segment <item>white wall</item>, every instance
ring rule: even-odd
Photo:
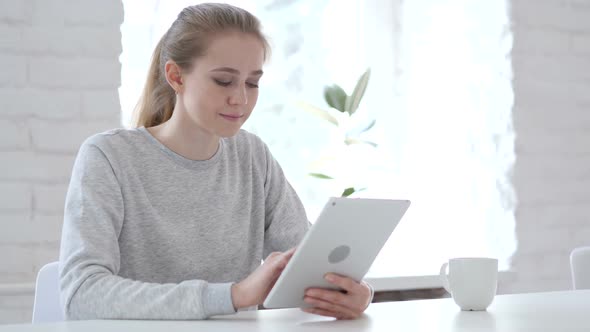
[[[40,267],[48,262],[57,260],[65,194],[75,154],[81,142],[93,133],[120,126],[120,106],[117,88],[120,84],[120,66],[118,57],[121,52],[121,35],[119,27],[123,20],[123,8],[120,0],[0,0],[0,135],[0,323],[30,321],[32,301],[31,286]]]
[[[517,159],[514,172],[514,180],[519,202],[516,213],[518,250],[513,259],[513,269],[517,276],[503,286],[503,292],[526,292],[546,290],[559,290],[571,288],[569,265],[569,253],[575,246],[590,245],[590,0],[512,0],[512,8],[514,42],[513,57],[515,101],[514,122],[517,135],[516,148]]]

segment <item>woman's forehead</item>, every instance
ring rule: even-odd
[[[231,68],[235,69],[241,73],[248,73],[260,71],[264,62],[265,51],[263,43],[254,35],[240,32],[219,34],[211,40],[204,55],[197,59],[197,64],[210,70],[216,68]]]

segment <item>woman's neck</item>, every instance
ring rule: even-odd
[[[207,160],[213,157],[217,151],[219,146],[219,137],[211,133],[206,131],[198,126],[189,118],[184,119],[182,112],[175,111],[170,119],[166,122],[157,126],[146,129],[159,141],[171,150],[180,155],[188,159],[195,160]]]

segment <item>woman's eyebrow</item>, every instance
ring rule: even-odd
[[[210,71],[213,72],[227,72],[232,74],[236,74],[236,75],[240,74],[240,71],[236,69],[229,67],[219,67],[221,68],[217,68]],[[258,70],[253,71],[249,74],[256,76],[261,76],[263,75],[263,71],[260,69]]]

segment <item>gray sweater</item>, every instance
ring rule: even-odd
[[[221,139],[218,151],[211,159],[204,161],[189,160],[173,152],[158,141],[144,128],[130,130],[118,129],[92,136],[83,143],[76,159],[66,200],[60,257],[60,285],[63,308],[67,319],[204,319],[214,315],[234,313],[231,296],[231,284],[242,280],[258,267],[263,259],[272,251],[284,251],[298,244],[309,227],[303,206],[267,147],[258,137],[243,130],[233,137]]]

